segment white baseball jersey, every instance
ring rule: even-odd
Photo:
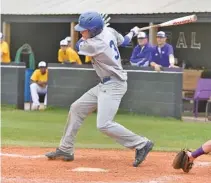
[[[79,48],[79,54],[84,55],[91,56],[92,58],[92,62],[93,66],[96,71],[97,75],[101,78],[112,76],[119,78],[121,80],[127,80],[127,75],[126,71],[123,70],[121,63],[121,57],[119,51],[118,46],[122,44],[124,40],[124,37],[115,30],[114,29],[109,27],[105,27],[102,32],[98,35],[92,38],[87,39],[87,40],[80,43]]]

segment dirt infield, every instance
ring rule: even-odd
[[[172,160],[176,153],[154,152],[150,153],[146,160],[140,167],[136,168],[132,167],[132,163],[134,158],[134,151],[126,150],[108,150],[86,149],[77,149],[75,153],[75,161],[71,162],[66,162],[59,160],[54,161],[46,159],[43,154],[54,149],[50,148],[32,148],[10,147],[3,147],[1,152],[2,164],[2,182],[5,183],[86,183],[143,183],[210,183],[211,177],[211,156],[209,155],[200,157],[196,162],[191,172],[187,174],[182,172],[181,170],[174,170],[171,166]],[[100,168],[100,170],[104,170],[104,172],[87,172],[82,169],[82,166],[86,171],[96,170],[87,168]],[[82,170],[80,171],[72,171],[74,170]]]

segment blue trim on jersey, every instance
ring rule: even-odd
[[[80,43],[84,41],[83,39],[79,39],[76,44],[75,47],[77,51],[79,51],[79,47]]]
[[[124,36],[124,40],[122,44],[120,45],[121,47],[125,47],[129,44],[131,40],[129,36],[125,35],[127,36]]]

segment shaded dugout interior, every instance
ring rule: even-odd
[[[35,54],[36,63],[42,60],[46,60],[47,62],[56,63],[57,61],[57,54],[59,47],[59,43],[61,39],[63,39],[70,34],[70,23],[11,23],[11,43],[10,47],[12,60],[14,60],[17,49],[25,43],[30,44]],[[179,62],[184,62],[193,68],[205,67],[211,69],[211,54],[210,50],[211,42],[211,36],[209,36],[211,29],[211,23],[196,23],[192,24],[171,27],[160,29],[167,32],[168,38],[168,42],[172,44],[175,50],[175,56]],[[110,25],[120,32],[125,35],[132,27],[137,26],[146,26],[149,24],[125,23],[115,23]],[[132,44],[126,48],[120,49],[121,54],[123,59],[129,60],[133,48],[136,44],[136,39],[134,39]]]
[[[23,45],[24,43],[28,43],[32,48],[35,54],[36,63],[37,62],[41,60],[46,60],[47,62],[56,63],[57,61],[57,55],[59,47],[59,42],[70,34],[70,24],[68,23],[11,23],[11,54],[12,60],[14,60],[17,49]],[[115,28],[124,35],[125,34],[133,27],[137,25],[138,24],[113,24],[112,26]],[[128,47],[120,50],[122,55],[123,60],[124,59],[129,59],[133,46],[132,42]],[[142,24],[139,26],[147,26],[147,24]],[[134,45],[136,44],[136,40],[134,38]],[[83,56],[81,60],[84,60]]]

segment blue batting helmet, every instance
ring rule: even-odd
[[[93,37],[97,35],[102,31],[104,26],[104,22],[101,15],[97,12],[93,12],[89,11],[91,12],[86,12],[81,14],[79,18],[78,23],[75,27],[75,30],[80,32],[86,30],[88,30],[90,33],[91,37]]]

